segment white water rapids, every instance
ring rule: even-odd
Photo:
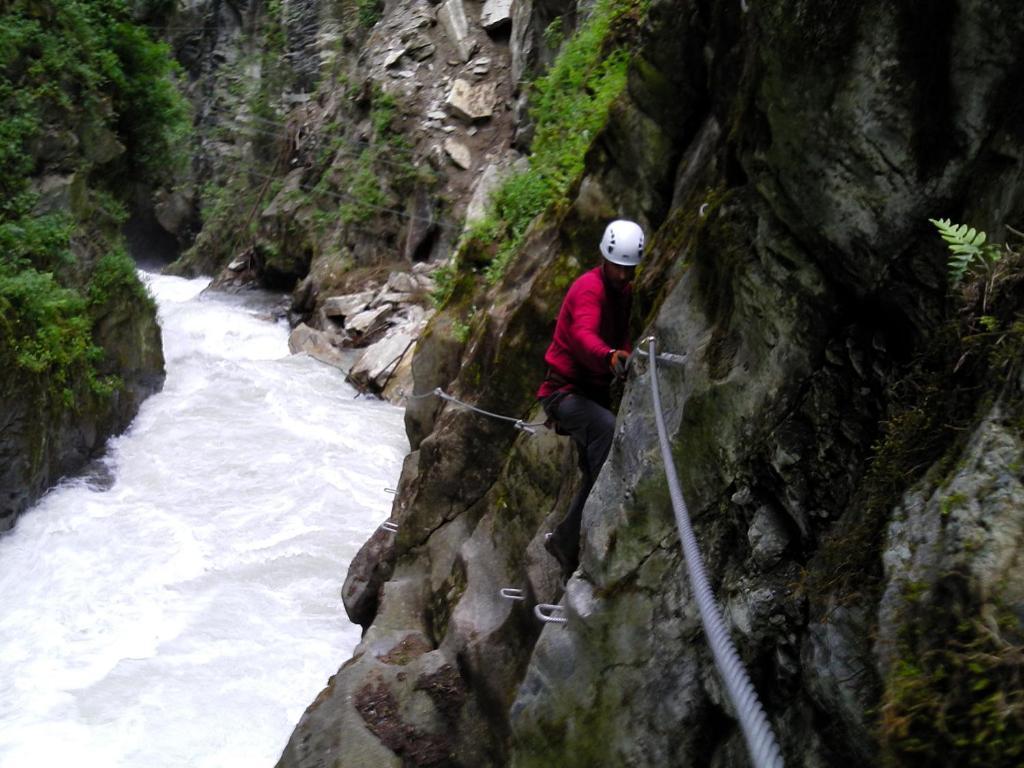
[[[288,356],[286,327],[267,318],[266,311],[232,296],[200,294],[207,281],[145,275],[159,306],[168,376],[163,391],[149,398],[126,434],[112,441],[104,462],[114,479],[107,489],[88,478],[67,482],[44,497],[0,542],[0,760],[2,768],[220,768],[273,766],[302,713],[358,642],[360,629],[348,622],[338,593],[349,562],[371,531],[387,517],[407,443],[399,408],[358,398],[337,371],[305,356]]]

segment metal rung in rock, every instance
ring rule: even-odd
[[[393,533],[397,533],[399,529],[398,524],[391,521],[386,521],[380,525],[380,528],[386,531]]]
[[[684,366],[687,360],[687,355],[683,354],[665,353],[658,353],[656,356],[657,362],[671,365]],[[644,348],[656,339],[652,336],[647,336],[638,343],[634,353],[644,357],[649,357],[649,350]]]
[[[392,494],[397,494],[397,489],[391,488],[384,488],[385,492]]]
[[[498,592],[502,598],[515,601],[524,601],[526,598],[523,590],[516,588],[503,588]]]
[[[564,624],[568,622],[567,617],[561,616],[555,616],[554,614],[564,611],[563,607],[559,605],[539,603],[534,608],[534,612],[536,617],[543,622],[548,623]]]
[[[686,355],[682,355],[671,353],[659,353],[656,360],[660,363],[679,366],[685,366],[687,358]],[[649,353],[645,350],[637,350],[638,354],[643,357],[648,357]]]

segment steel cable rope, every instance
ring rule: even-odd
[[[228,126],[237,130],[230,135],[242,136],[246,138],[252,138],[255,136],[268,136],[280,139],[286,139],[287,137],[278,132],[272,131],[266,131],[243,124],[237,124]],[[404,164],[382,158],[375,158],[373,162],[391,168],[395,168],[401,170],[408,170],[409,166]],[[356,153],[353,146],[352,150],[343,150],[339,149],[335,154],[345,158],[357,158],[361,155]],[[362,150],[369,150],[370,144],[362,144]]]
[[[267,127],[272,127],[284,129],[290,127],[292,121],[284,120],[274,120],[253,114],[243,117],[235,113],[231,113],[220,107],[214,107],[211,111],[219,115],[228,117],[236,121],[250,120],[262,123]],[[373,147],[372,143],[337,135],[336,139],[363,148]],[[410,148],[398,147],[388,147],[389,152],[415,156],[415,150]]]
[[[518,428],[531,427],[546,427],[548,422],[523,422],[522,420],[484,410],[453,397],[444,392],[442,388],[438,387],[429,392],[418,395],[411,395],[403,393],[402,396],[408,400],[420,400],[435,396],[440,398],[463,406],[483,415],[511,422]],[[667,353],[656,356],[658,360],[670,364],[681,365],[686,357]],[[638,350],[643,355],[647,355],[642,350]]]
[[[153,33],[172,32],[184,32],[221,31],[225,32],[229,31],[223,26],[214,25],[208,26],[178,26],[164,27],[156,25],[150,25],[140,25],[148,31]],[[240,32],[242,28],[238,28]]]
[[[265,136],[284,140],[289,137],[279,132],[266,130],[240,123],[236,123],[233,127],[237,129],[231,135],[252,139],[258,136]],[[408,170],[408,165],[400,162],[388,160],[378,156],[373,162],[402,170]],[[336,153],[346,157],[358,158],[360,155],[353,150],[345,150],[339,149]],[[364,150],[373,146],[368,144],[361,145]],[[222,128],[224,124],[220,124],[214,128]]]
[[[240,133],[244,130],[264,135],[287,138],[287,130],[292,126],[288,123],[276,124],[277,130],[271,130],[271,125],[263,126],[247,123],[248,118],[241,118],[235,117],[232,126],[238,128]],[[332,140],[346,143],[354,149],[365,150],[375,148],[373,143],[350,139],[340,136],[335,136]],[[380,147],[390,154],[403,155],[412,158],[416,157],[415,153],[411,150],[389,147]],[[401,168],[407,167],[408,160],[405,165],[396,161],[381,160],[381,162]],[[223,127],[224,122],[211,127],[215,129]],[[217,114],[226,116],[226,113],[218,112]]]
[[[654,412],[665,471],[688,574],[699,609],[705,634],[715,662],[737,714],[750,756],[755,768],[783,768],[783,759],[772,729],[726,627],[708,580],[700,552],[681,490],[665,426],[658,385],[655,340],[651,336],[648,357],[651,362],[651,388]]]
[[[419,400],[434,396],[438,397],[443,400],[457,404],[479,414],[500,420],[511,422],[516,428],[531,434],[535,434],[535,428],[546,426],[546,422],[525,422],[521,419],[488,411],[460,400],[444,392],[440,386],[428,392],[418,395],[402,394],[408,400]]]
[[[334,192],[327,190],[306,190],[311,194],[324,195],[340,201],[354,203],[373,210],[394,214],[398,217],[430,224],[453,231],[460,232],[462,227],[450,223],[443,219],[433,220],[429,218],[407,213],[399,209],[376,205],[359,200],[359,198],[339,192]],[[256,171],[246,165],[242,170],[254,177],[265,180],[278,181],[283,179],[279,176],[272,176]],[[242,160],[237,160],[238,164],[242,166]]]

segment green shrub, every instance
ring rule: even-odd
[[[372,218],[382,208],[387,207],[389,199],[381,184],[381,175],[374,169],[374,163],[378,156],[378,149],[370,148],[362,151],[348,175],[347,181],[344,185],[346,200],[338,207],[341,220],[347,223],[364,223]]]
[[[369,29],[373,27],[381,17],[382,7],[380,0],[355,0],[356,11],[356,15],[359,25],[365,29]]]
[[[75,262],[69,248],[70,239],[75,224],[68,214],[31,215],[31,205],[25,211],[19,204],[6,220],[0,217],[0,257],[8,268],[33,266],[43,271],[56,271],[71,265]],[[33,198],[26,194],[22,199],[26,202]]]
[[[98,383],[93,367],[103,353],[92,343],[91,324],[86,313],[86,302],[77,292],[58,285],[51,275],[31,268],[14,269],[9,262],[0,262],[0,314],[6,320],[0,328],[0,347],[3,351],[5,367],[12,365],[22,370],[25,375],[47,377],[47,391],[66,407],[74,405],[74,382],[83,379]]]
[[[433,275],[434,285],[430,298],[432,305],[436,308],[441,308],[448,300],[452,294],[456,282],[457,270],[453,263],[449,262],[435,271]]]
[[[413,165],[410,159],[410,150],[403,136],[396,130],[394,122],[399,113],[400,106],[397,98],[376,86],[372,92],[368,116],[373,129],[369,145],[352,158],[347,141],[339,137],[332,145],[330,154],[336,165],[327,169],[314,189],[319,198],[336,201],[336,212],[342,223],[363,225],[400,205],[399,201],[407,199],[418,185],[429,186],[436,181],[436,176]]]
[[[147,305],[155,308],[153,300],[145,286],[138,279],[135,263],[123,248],[117,248],[108,252],[97,262],[87,289],[89,306],[102,307],[121,296],[132,296]]]
[[[471,329],[471,325],[468,321],[459,319],[452,322],[452,330],[453,338],[460,343],[464,344],[468,340]]]
[[[486,279],[493,284],[502,277],[508,263],[520,245],[530,223],[545,210],[567,203],[569,193],[583,170],[585,155],[595,137],[607,121],[608,112],[613,102],[624,90],[632,52],[625,41],[631,37],[624,31],[631,25],[637,24],[646,11],[646,0],[599,0],[592,14],[574,36],[566,42],[551,69],[531,85],[531,116],[536,125],[535,137],[532,143],[529,169],[509,177],[492,196],[489,214],[492,223],[489,233],[499,244],[494,260],[486,271]]]

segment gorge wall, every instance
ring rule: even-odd
[[[292,293],[291,319],[326,328],[324,302],[384,269],[451,257],[436,296],[440,307],[419,339],[412,365],[417,396],[437,387],[488,410],[539,420],[534,396],[558,304],[572,280],[598,259],[596,245],[610,217],[636,218],[648,233],[647,255],[635,287],[635,337],[656,336],[660,350],[688,354],[686,367],[658,370],[675,459],[706,563],[732,633],[791,765],[1018,765],[1024,750],[1022,490],[1021,263],[1009,253],[992,279],[949,288],[946,249],[927,219],[967,221],[1012,246],[1024,212],[1023,9],[1011,0],[841,3],[800,0],[599,2],[194,0],[138,10],[175,51],[195,117],[192,167],[154,192],[150,213],[184,250],[172,269],[184,274],[230,270]],[[399,533],[375,532],[353,564],[341,592],[350,616],[366,628],[362,641],[299,722],[279,766],[743,766],[744,746],[703,637],[675,530],[653,422],[649,366],[638,359],[621,394],[615,445],[585,510],[581,567],[563,588],[540,542],[575,490],[575,456],[567,440],[542,429],[532,436],[427,396],[407,403],[410,444],[392,514]],[[563,603],[567,625],[540,625],[530,611],[534,602]],[[525,604],[500,599],[501,587],[523,588]]]
[[[127,428],[143,400],[162,386],[164,377],[162,348],[154,304],[139,280],[120,231],[136,201],[172,177],[174,131],[186,126],[181,102],[168,76],[170,63],[165,51],[133,24],[126,8],[116,0],[92,2],[15,2],[0,7],[0,137],[0,511],[0,533],[13,526],[18,515],[61,478],[76,474],[103,450],[107,438]]]
[[[925,14],[913,4],[791,2],[651,3],[619,17],[617,34],[634,46],[626,84],[591,143],[568,200],[535,220],[501,278],[490,284],[473,269],[489,257],[463,242],[453,293],[420,340],[414,364],[417,394],[438,386],[485,409],[537,419],[533,396],[555,311],[569,281],[594,260],[604,221],[618,214],[638,219],[650,233],[648,257],[637,284],[636,335],[655,334],[662,350],[688,353],[686,369],[659,372],[682,487],[727,621],[780,739],[788,765],[1017,764],[1022,748],[1020,681],[1022,532],[1018,264],[1012,257],[983,309],[947,287],[946,252],[926,219],[946,215],[978,225],[1002,242],[1022,213],[1020,97],[1022,11],[1011,3],[947,2]],[[563,591],[539,541],[574,490],[574,458],[567,441],[543,430],[533,437],[430,398],[409,402],[407,421],[414,451],[407,460],[392,516],[399,533],[377,532],[354,564],[343,591],[351,614],[366,627],[363,642],[302,717],[280,766],[451,765],[742,765],[745,750],[703,639],[674,528],[653,425],[647,366],[637,365],[622,395],[615,446],[585,511],[582,565]],[[570,622],[541,629],[530,604],[562,601]],[[600,5],[553,10],[558,17],[585,20]],[[526,3],[512,12],[511,40],[522,39]],[[990,313],[998,332],[976,335],[978,313]],[[525,589],[526,605],[498,598],[505,586]],[[389,4],[374,34],[401,12]]]

